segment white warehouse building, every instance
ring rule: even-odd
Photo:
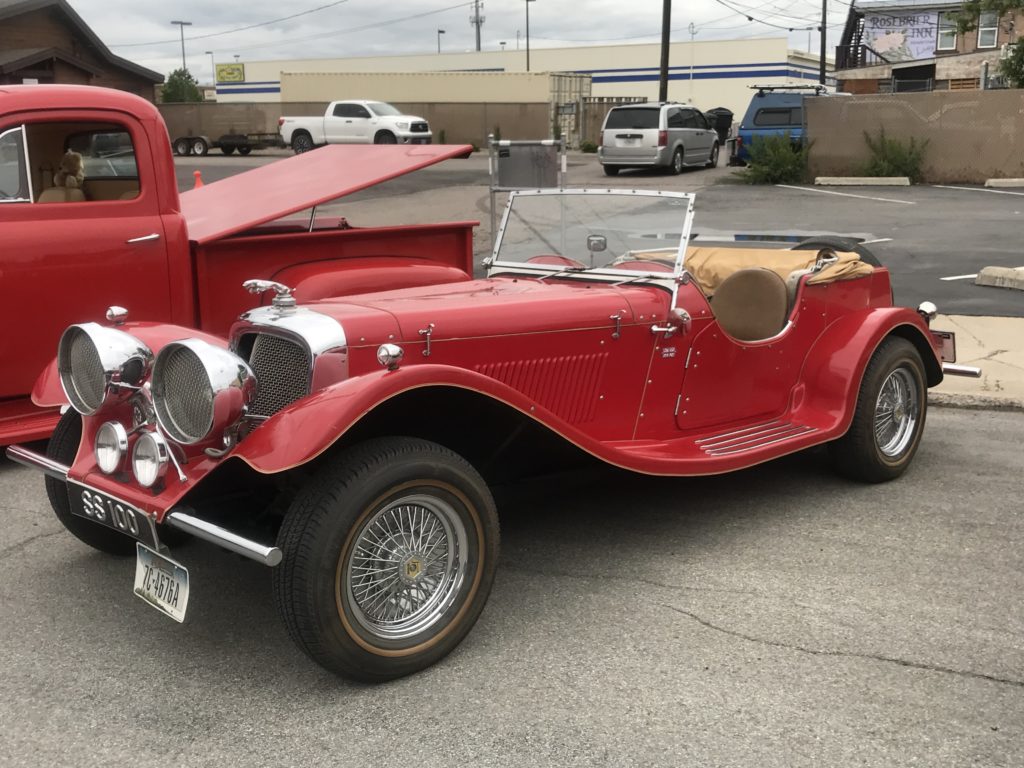
[[[387,92],[387,84],[396,82],[394,75],[382,79],[380,91],[364,81],[371,93],[322,93],[315,85],[313,75],[340,73],[423,73],[430,72],[489,73],[488,88],[494,88],[494,73],[522,73],[526,71],[526,50],[513,50],[372,57],[240,62],[236,65],[218,65],[217,102],[269,102],[324,101],[349,98],[371,98],[401,101]],[[750,99],[749,85],[818,82],[818,58],[811,54],[789,50],[786,37],[745,40],[679,42],[671,43],[669,66],[669,100],[692,103],[702,109],[725,107],[741,115]],[[655,101],[658,96],[660,43],[644,44],[530,49],[530,72],[535,73],[573,73],[591,76],[591,97],[640,97]],[[478,100],[468,97],[469,78],[452,78],[452,88],[437,101],[460,102]],[[503,93],[489,90],[494,101],[507,101]],[[306,74],[311,76],[306,87],[299,86]]]

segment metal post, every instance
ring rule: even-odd
[[[475,33],[476,51],[481,51],[481,29],[482,20],[480,14],[480,0],[474,0],[474,15],[470,22],[475,26]]]
[[[437,53],[440,54],[441,52],[441,36],[447,32],[443,29],[437,29]]]
[[[213,51],[206,51],[205,53],[210,56],[211,62],[212,79],[212,83],[216,86],[217,81],[216,74],[216,69]]]
[[[185,55],[184,26],[191,26],[192,22],[173,20],[169,23],[179,25],[181,36],[182,69],[187,70]]]
[[[689,85],[689,102],[692,104],[694,100],[694,85],[693,81],[694,77],[694,40],[696,32],[696,28],[693,22],[690,22],[688,28],[690,35],[690,62]]]
[[[828,0],[822,0],[822,14],[820,30],[820,51],[819,74],[819,82],[822,86],[826,84],[826,58],[827,36],[827,4]]]
[[[663,11],[659,89],[659,101],[664,102],[668,100],[668,73],[671,15],[671,0],[663,0]]]
[[[526,71],[530,73],[530,54],[529,31],[529,3],[534,0],[526,0],[526,31],[525,35],[526,57]]]

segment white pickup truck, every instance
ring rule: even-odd
[[[305,152],[325,144],[356,144],[363,143],[386,144],[429,144],[432,140],[432,134],[427,121],[420,117],[401,114],[400,110],[385,102],[361,100],[345,100],[330,103],[323,117],[280,117],[278,123],[281,136],[286,145],[291,146],[296,154]]]

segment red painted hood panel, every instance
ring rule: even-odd
[[[182,193],[180,199],[182,213],[187,222],[189,239],[200,244],[227,237],[262,224],[352,193],[453,157],[465,155],[473,150],[469,145],[331,145],[288,158]]]

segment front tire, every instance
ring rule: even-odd
[[[484,481],[467,461],[440,445],[413,438],[380,438],[349,448],[321,470],[297,496],[285,518],[277,540],[285,557],[273,573],[275,602],[292,639],[312,659],[329,670],[357,680],[376,682],[407,675],[433,664],[454,649],[474,625],[487,599],[495,573],[499,544],[499,527],[493,500]]]
[[[837,471],[848,478],[870,483],[878,483],[894,479],[905,472],[917,450],[925,424],[927,407],[926,375],[920,354],[911,342],[891,335],[880,344],[865,369],[852,422],[846,434],[829,445],[831,458]]]
[[[46,475],[45,486],[50,504],[57,518],[68,531],[82,542],[95,549],[116,556],[127,556],[136,553],[136,545],[134,540],[111,529],[72,514],[67,483]],[[82,418],[75,410],[68,410],[60,419],[50,439],[46,453],[47,457],[69,466],[74,462],[82,436]]]
[[[392,133],[388,131],[380,131],[374,136],[374,144],[397,144],[397,137]]]

